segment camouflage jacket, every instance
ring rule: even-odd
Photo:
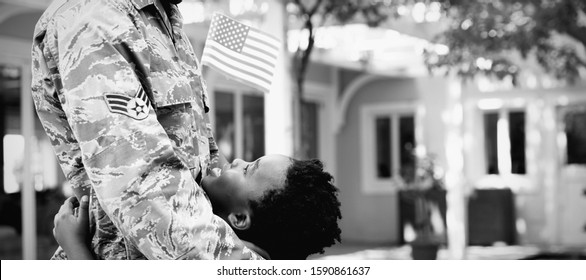
[[[194,179],[199,175],[204,176],[210,161],[210,152],[217,153],[207,113],[207,98],[199,63],[188,39],[182,29],[182,20],[176,5],[171,5],[166,16],[164,6],[157,0],[55,0],[40,18],[36,26],[32,51],[32,94],[39,118],[54,148],[59,162],[77,197],[90,194],[90,218],[93,235],[92,248],[97,258],[108,259],[255,259],[260,257],[244,246],[229,226],[221,219],[213,214],[209,201]],[[59,249],[53,258],[66,257]]]

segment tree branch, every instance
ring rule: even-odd
[[[297,83],[298,90],[300,94],[300,98],[303,93],[303,86],[305,78],[305,74],[310,61],[310,55],[313,50],[315,42],[314,25],[312,21],[313,17],[317,12],[319,8],[322,4],[324,0],[316,0],[314,4],[309,11],[300,0],[294,0],[294,3],[299,6],[300,11],[304,17],[304,24],[303,28],[308,30],[308,44],[306,50],[299,50],[296,55],[297,61],[296,65]],[[324,17],[322,19],[322,23],[326,15],[324,13]]]
[[[298,6],[301,11],[301,14],[305,15],[310,18],[315,14],[321,5],[323,1],[324,0],[316,0],[315,4],[313,6],[309,11],[302,2],[301,0],[294,0],[293,2]]]
[[[308,14],[307,10],[301,1],[302,0],[294,0],[294,3],[298,6],[301,11],[301,14],[306,15]]]
[[[565,31],[568,35],[580,42],[584,47],[586,50],[586,27],[575,25],[569,25]]]
[[[317,0],[315,3],[315,4],[312,8],[310,12],[310,15],[313,16],[317,11],[321,5],[323,1],[324,0]]]
[[[311,18],[307,18],[304,24],[304,28],[308,30],[309,34],[308,35],[308,44],[306,49],[301,51],[301,56],[300,54],[297,70],[297,80],[298,90],[301,96],[303,93],[303,86],[305,75],[309,62],[310,56],[314,46],[315,40],[314,35],[313,24]]]

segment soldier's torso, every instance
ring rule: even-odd
[[[200,172],[204,173],[210,160],[208,128],[204,116],[207,110],[205,86],[201,78],[201,68],[187,37],[176,19],[165,20],[161,17],[160,10],[153,5],[141,6],[147,4],[149,0],[135,0],[133,1],[120,1],[122,5],[128,5],[129,14],[138,30],[143,34],[149,51],[138,56],[129,58],[135,65],[135,71],[156,113],[159,123],[165,130],[172,143],[175,153],[191,171],[195,179]],[[126,240],[104,212],[96,199],[95,192],[91,188],[90,193],[91,202],[90,207],[92,228],[95,232],[92,244],[95,253],[105,259],[137,259],[144,258],[140,252]],[[62,5],[68,1],[62,1],[52,5]],[[68,0],[80,2],[92,0]],[[51,17],[48,12],[42,17]],[[78,6],[83,10],[83,3]],[[41,18],[40,22],[47,19]]]
[[[168,21],[163,21],[154,5],[138,11],[139,18],[136,22],[147,41],[150,51],[149,61],[150,65],[147,80],[143,85],[150,94],[159,122],[165,129],[172,143],[177,154],[190,169],[195,176],[202,170],[205,172],[209,159],[209,143],[206,124],[203,119],[207,109],[205,86],[201,77],[201,68],[189,41],[179,24],[179,19],[172,18]]]

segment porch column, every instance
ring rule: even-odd
[[[29,67],[21,67],[21,107],[20,109],[22,134],[25,140],[23,164],[23,171],[21,191],[22,227],[22,237],[23,259],[28,260],[33,260],[37,258],[36,217],[36,206],[35,191],[33,183],[32,165],[32,153],[34,142],[34,118],[32,98],[30,90],[31,86],[31,73]]]
[[[445,179],[445,183],[447,190],[447,210],[446,217],[447,221],[448,245],[449,257],[452,259],[466,259],[467,234],[466,216],[466,183],[464,173],[464,110],[462,92],[462,85],[459,79],[452,77],[449,82],[446,104],[446,109],[443,114],[446,131],[445,137],[446,170]]]
[[[265,154],[272,154],[277,153],[292,156],[294,151],[293,142],[293,123],[291,73],[291,61],[287,46],[287,39],[286,28],[287,16],[284,1],[274,0],[267,0],[268,8],[261,29],[276,37],[282,41],[282,45],[281,54],[274,73],[272,85],[270,93],[265,95]]]
[[[541,129],[542,137],[540,162],[542,167],[543,176],[542,195],[543,196],[544,224],[543,238],[547,244],[559,245],[563,243],[562,236],[563,224],[561,218],[560,212],[563,206],[559,204],[560,192],[565,191],[558,186],[560,180],[559,173],[561,161],[558,154],[558,130],[556,122],[557,118],[556,109],[556,100],[552,97],[548,96],[543,99],[541,115]]]

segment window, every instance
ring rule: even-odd
[[[242,95],[242,110],[243,114],[242,119],[242,125],[243,135],[242,139],[243,143],[242,156],[243,159],[249,161],[255,160],[260,157],[264,156],[265,150],[264,103],[264,99],[262,96],[248,95]]]
[[[487,174],[526,174],[525,137],[525,111],[512,111],[505,109],[498,112],[484,112],[484,119],[485,154],[486,164],[486,170]]]
[[[265,155],[264,100],[263,94],[252,92],[243,92],[215,91],[215,134],[217,143],[221,153],[230,161],[236,158],[240,158],[247,161],[251,161]]]
[[[586,106],[575,106],[566,111],[564,118],[564,125],[566,137],[566,164],[586,164]]]
[[[301,149],[299,157],[300,159],[304,159],[319,158],[319,151],[318,147],[319,143],[319,130],[318,117],[319,107],[318,103],[309,101],[301,100],[301,116]]]
[[[415,116],[414,107],[408,104],[388,104],[384,105],[371,105],[363,107],[361,113],[361,126],[362,168],[363,188],[366,193],[381,193],[394,192],[397,184],[402,181],[402,175],[414,171],[415,163],[414,151],[415,147]]]
[[[375,121],[376,121],[376,131],[375,129],[376,137],[376,162],[377,178],[391,178],[392,162],[391,157],[392,159],[391,142],[391,127],[392,123],[391,121],[391,117],[377,117]]]
[[[525,133],[525,123],[526,121],[525,116],[525,112],[509,112],[509,134],[510,146],[511,168],[511,172],[514,174],[525,174],[526,172],[525,141],[526,136]]]

